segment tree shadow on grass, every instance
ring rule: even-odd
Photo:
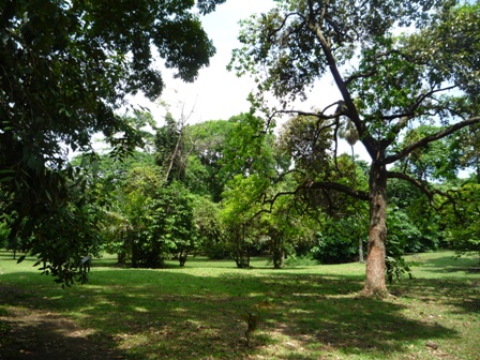
[[[92,330],[97,336],[111,339],[110,348],[121,356],[143,359],[241,359],[280,349],[286,357],[297,358],[294,354],[315,354],[335,350],[348,354],[371,353],[373,357],[381,357],[385,354],[405,352],[404,342],[445,338],[456,336],[456,332],[443,326],[406,317],[401,313],[405,306],[399,302],[356,298],[356,294],[363,286],[363,277],[334,275],[280,273],[258,274],[249,271],[208,276],[197,276],[179,271],[131,270],[106,269],[95,273],[90,285],[64,290],[51,286],[31,287],[23,290],[21,296],[8,296],[2,300],[2,304],[62,314],[75,313],[77,326]],[[262,310],[257,331],[251,346],[247,346],[244,336],[247,325],[242,318],[246,311],[256,311],[256,306],[267,298],[272,298],[274,307]],[[0,275],[0,281],[14,283],[16,274]]]
[[[453,306],[453,313],[458,314],[465,314],[480,313],[480,278],[469,278],[467,277],[460,281],[453,279],[415,279],[398,284],[392,287],[392,293],[406,298],[417,299],[425,303],[431,303],[440,302],[444,304]]]
[[[16,309],[12,311],[2,311],[0,318],[0,359],[5,360],[65,360],[126,359],[121,350],[113,349],[111,340],[103,336],[98,336],[95,329],[83,329],[70,320],[64,317],[30,309]],[[1,286],[2,291],[7,290]]]
[[[423,269],[421,270],[427,271],[433,273],[451,273],[455,272],[472,273],[480,273],[480,263],[478,258],[474,257],[459,257],[455,255],[450,255],[431,259],[424,260],[419,263],[413,257],[412,264],[419,266]]]

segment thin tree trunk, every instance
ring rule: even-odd
[[[179,136],[176,143],[174,151],[170,160],[170,162],[165,178],[165,188],[168,183],[169,177],[178,152],[180,143],[182,139],[183,133],[183,124],[179,132]]]
[[[374,161],[372,165],[370,173],[370,223],[366,269],[366,280],[362,295],[367,296],[384,297],[388,296],[388,291],[386,285],[386,266],[385,262],[386,254],[386,238],[387,234],[386,219],[386,195],[387,179],[385,166],[376,165]]]
[[[480,184],[480,158],[478,157],[477,157],[475,166],[476,168],[476,174],[477,180],[477,184]]]
[[[354,172],[354,182],[353,184],[355,188],[356,186],[356,177],[357,179],[356,169],[355,156],[354,143],[349,142],[351,149],[351,156]],[[360,230],[359,237],[359,246],[358,250],[359,256],[359,260],[360,264],[365,262],[364,258],[363,249],[363,241],[361,232]],[[361,220],[360,215],[358,215],[358,225],[360,229]]]
[[[363,249],[363,241],[361,233],[359,236],[359,261],[360,263],[364,263],[365,262],[364,258]]]

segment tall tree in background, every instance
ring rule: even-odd
[[[261,234],[259,220],[256,216],[261,209],[260,200],[264,192],[271,187],[271,179],[276,177],[276,163],[273,153],[274,138],[272,134],[258,134],[263,126],[261,120],[249,113],[232,117],[229,121],[234,124],[226,136],[223,154],[221,175],[226,181],[225,190],[222,195],[223,199],[222,220],[225,225],[230,256],[234,258],[239,268],[249,267],[251,251]]]
[[[431,198],[436,193],[427,187],[425,181],[398,171],[389,171],[386,167],[461,129],[480,122],[480,61],[478,55],[480,51],[480,2],[415,0],[369,1],[345,0],[277,0],[278,6],[269,12],[245,21],[239,39],[246,46],[235,52],[231,66],[240,74],[247,72],[255,74],[259,85],[253,104],[266,110],[269,124],[278,113],[306,115],[317,119],[314,139],[341,126],[340,118],[346,118],[353,123],[361,143],[371,158],[368,193],[341,182],[325,180],[322,176],[326,169],[317,168],[318,175],[307,173],[301,187],[312,190],[319,189],[340,192],[368,201],[370,205],[370,222],[365,286],[362,293],[367,296],[387,296],[385,269],[387,229],[386,223],[387,209],[387,180],[393,178],[405,180],[418,187]],[[330,77],[341,95],[322,110],[306,111],[289,108],[290,100],[306,98],[308,88],[324,75]],[[404,132],[426,122],[438,123],[439,129],[408,144],[400,143]],[[281,100],[281,109],[267,109],[264,101],[267,91]]]
[[[186,157],[184,153],[184,136],[183,132],[185,124],[183,120],[177,122],[170,113],[167,113],[165,119],[166,124],[158,129],[155,136],[156,158],[156,164],[163,168],[164,176],[164,183],[167,184],[174,180],[182,181],[185,179],[186,163]]]
[[[224,189],[225,180],[220,174],[227,175],[222,169],[223,155],[226,148],[226,138],[235,126],[234,121],[220,120],[203,122],[198,124],[190,125],[185,128],[185,146],[187,150],[188,158],[188,164],[186,176],[186,181],[190,189],[195,193],[204,195],[209,194],[214,202],[220,202],[222,193]]]
[[[59,211],[65,219],[83,219],[88,222],[72,224],[82,229],[91,225],[84,216],[78,216],[82,202],[71,201],[71,184],[75,182],[75,173],[64,169],[66,161],[65,145],[74,150],[91,151],[91,138],[94,133],[102,132],[114,147],[114,153],[133,149],[142,139],[131,125],[115,114],[115,110],[124,104],[125,95],[142,91],[151,99],[158,97],[164,86],[160,72],[155,66],[152,52],[157,51],[167,67],[177,69],[177,76],[186,81],[194,81],[200,67],[207,66],[215,50],[202,27],[194,7],[195,1],[127,0],[84,1],[80,0],[4,0],[0,7],[0,213],[9,223],[11,238],[20,234],[31,239],[30,246],[44,263],[52,264],[49,269],[58,274],[72,279],[77,272],[76,265],[81,252],[88,251],[82,244],[83,240],[72,238],[65,251],[57,246],[47,246],[55,229],[60,229],[55,238],[62,239],[59,217]],[[226,0],[201,0],[196,2],[200,14],[209,13]],[[50,237],[41,236],[47,229]],[[62,271],[66,266],[71,272]]]

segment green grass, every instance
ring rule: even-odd
[[[17,266],[9,253],[0,253],[0,316],[23,311],[57,314],[74,321],[88,336],[89,341],[102,341],[127,359],[423,359],[480,359],[480,277],[478,257],[454,258],[451,252],[420,254],[408,258],[413,264],[414,279],[391,286],[390,290],[395,296],[387,300],[364,299],[356,297],[364,281],[364,264],[355,264],[306,266],[281,270],[269,269],[266,259],[253,259],[253,269],[237,270],[232,261],[210,261],[200,258],[190,259],[184,268],[178,268],[175,263],[163,270],[118,269],[113,266],[114,258],[106,257],[93,262],[90,284],[62,290],[50,277],[38,275],[39,271],[32,268],[33,260],[29,258]],[[244,337],[246,325],[242,315],[267,299],[273,299],[273,307],[261,310],[260,323],[248,347]],[[438,349],[425,345],[434,342]]]

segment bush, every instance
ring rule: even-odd
[[[288,256],[285,260],[284,264],[289,267],[290,267],[313,266],[318,265],[318,260],[315,260],[311,255],[308,255],[304,256]]]
[[[348,218],[347,218],[336,221],[331,221],[327,222],[321,232],[317,233],[317,244],[311,250],[312,257],[322,263],[328,264],[350,262],[355,261],[358,256],[358,230],[353,222],[349,222]]]
[[[393,208],[388,212],[387,221],[388,234],[387,241],[387,251],[393,249],[396,254],[401,255],[408,253],[417,253],[421,251],[425,248],[422,242],[423,239],[422,234],[415,224],[410,219],[407,214],[398,208]]]

